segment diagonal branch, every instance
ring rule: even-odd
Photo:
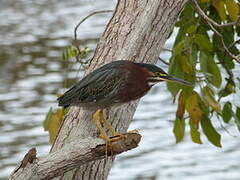
[[[38,158],[36,156],[36,149],[32,148],[25,156],[20,166],[16,168],[10,176],[9,180],[23,180],[42,179],[46,180],[51,179],[58,176],[71,170],[79,167],[90,162],[106,158],[106,152],[108,156],[113,156],[137,147],[141,139],[141,135],[136,133],[125,133],[126,137],[117,140],[112,142],[110,146],[106,150],[106,144],[104,144],[102,139],[90,137],[88,138],[77,140],[65,145],[62,149],[51,153],[44,157]],[[113,160],[110,157],[109,160]]]

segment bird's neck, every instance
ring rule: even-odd
[[[151,87],[160,82],[162,82],[157,79],[151,78],[153,77],[148,77],[147,80],[149,86]]]
[[[151,87],[158,83],[159,82],[148,82],[148,85]]]

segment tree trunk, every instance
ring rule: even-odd
[[[103,34],[98,44],[91,64],[87,72],[88,73],[100,66],[115,60],[130,60],[138,62],[155,63],[160,53],[162,47],[173,27],[183,6],[188,0],[119,0],[114,13]],[[76,138],[83,138],[91,136],[96,137],[99,133],[95,125],[92,120],[93,111],[77,107],[72,107],[66,117],[60,132],[52,149],[53,152],[61,148],[66,144]],[[86,180],[91,179],[107,179],[114,158],[113,157],[106,160],[99,160],[83,165],[80,168],[67,172],[58,179],[82,179]],[[127,131],[138,103],[136,101],[117,107],[108,109],[107,114],[108,120],[117,131],[123,133]]]

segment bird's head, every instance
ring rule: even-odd
[[[189,86],[193,86],[193,84],[187,81],[177,78],[174,77],[169,75],[163,70],[157,66],[152,64],[139,63],[135,63],[139,66],[143,68],[147,71],[147,78],[148,82],[151,86],[154,85],[159,82],[164,81],[174,82],[182,84]]]

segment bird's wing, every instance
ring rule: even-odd
[[[121,70],[113,71],[113,68],[106,68],[104,69],[95,71],[94,75],[91,73],[84,78],[75,85],[65,93],[59,98],[58,97],[59,105],[60,106],[68,106],[72,104],[83,103],[95,102],[100,100],[108,95],[112,93],[112,92],[119,84],[119,82],[123,76]]]

